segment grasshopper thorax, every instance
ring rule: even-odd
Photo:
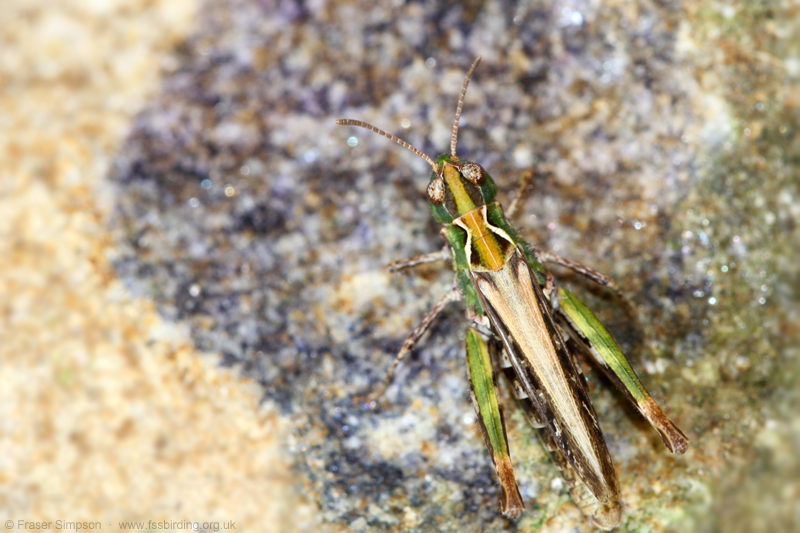
[[[365,122],[349,119],[341,119],[334,121],[340,125],[352,125],[371,130],[394,141],[410,150],[425,160],[433,169],[431,180],[427,188],[427,196],[436,219],[443,223],[450,223],[455,219],[483,205],[490,203],[496,195],[496,186],[487,172],[477,163],[460,161],[456,153],[458,125],[465,95],[471,78],[481,59],[478,55],[466,75],[458,101],[451,137],[451,155],[443,154],[435,161],[427,155],[399,138]]]

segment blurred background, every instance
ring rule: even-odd
[[[500,202],[513,196],[520,172],[533,167],[537,176],[516,224],[531,241],[612,275],[635,304],[639,324],[632,324],[608,296],[559,271],[609,325],[655,398],[692,441],[688,454],[675,459],[604,378],[584,368],[623,488],[626,509],[621,531],[796,531],[800,525],[800,417],[798,413],[798,285],[800,9],[798,1],[728,4],[713,2],[393,2],[121,0],[3,3],[0,21],[0,520],[19,521],[93,521],[112,531],[129,521],[199,522],[251,531],[591,531],[519,414],[509,414],[509,437],[528,511],[518,523],[498,516],[497,489],[468,401],[463,355],[464,312],[455,304],[403,366],[384,400],[371,409],[353,402],[353,396],[377,384],[406,335],[453,281],[451,271],[434,267],[392,278],[381,267],[392,260],[437,250],[442,244],[424,201],[427,164],[375,134],[333,126],[333,118],[360,118],[401,136],[433,157],[446,150],[458,89],[474,56],[484,56],[465,103],[458,153],[487,167],[500,186]]]

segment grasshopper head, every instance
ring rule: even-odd
[[[491,203],[496,195],[497,189],[495,184],[490,175],[477,163],[466,161],[461,161],[456,157],[448,155],[443,155],[438,158],[438,171],[433,173],[427,189],[427,196],[436,219],[443,223],[448,223],[479,206]]]

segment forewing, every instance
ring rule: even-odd
[[[559,469],[574,502],[586,516],[594,520],[595,516],[602,515],[603,509],[597,499],[578,476],[564,455],[559,449],[529,396],[520,382],[510,360],[504,350],[491,351],[494,362],[494,366],[503,376],[512,390],[517,403],[525,414],[544,448],[548,453],[554,463]],[[613,524],[613,521],[605,520],[607,527]]]
[[[607,527],[619,518],[619,487],[616,475],[582,377],[576,368],[550,312],[548,304],[521,252],[517,250],[501,270],[491,271],[473,271],[471,275],[482,304],[497,334],[501,337],[518,378],[550,432],[557,446],[592,493],[606,507],[604,516],[594,516],[597,524]]]

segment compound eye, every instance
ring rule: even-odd
[[[485,172],[483,168],[479,165],[475,163],[468,163],[461,166],[459,170],[464,177],[471,182],[477,185],[482,185],[485,180]]]
[[[443,179],[441,177],[437,177],[428,184],[427,190],[427,194],[428,198],[433,204],[438,205],[442,205],[444,202],[445,196]]]

